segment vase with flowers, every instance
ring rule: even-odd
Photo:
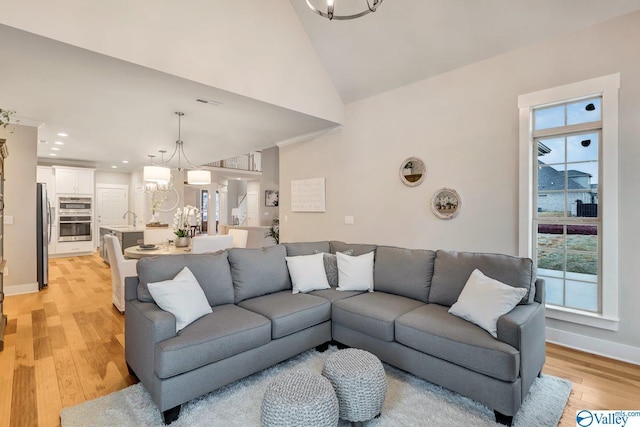
[[[193,226],[199,227],[201,223],[201,214],[199,209],[191,205],[187,205],[182,208],[178,208],[174,217],[174,232],[177,237],[175,244],[176,247],[184,247],[188,246],[192,235],[191,231]]]

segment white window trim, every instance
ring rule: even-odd
[[[534,108],[567,102],[567,100],[597,96],[602,96],[603,121],[602,126],[602,184],[599,189],[602,200],[602,284],[601,289],[602,313],[596,314],[560,307],[547,307],[546,312],[547,317],[609,330],[617,330],[619,321],[618,280],[618,94],[620,86],[620,73],[595,78],[518,96],[519,120],[519,252],[520,256],[534,258],[533,249],[533,186],[533,166],[537,153],[532,142],[531,115]]]

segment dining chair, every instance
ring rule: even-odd
[[[192,237],[191,244],[191,251],[195,254],[215,252],[233,247],[233,236],[229,235],[213,235],[209,236],[203,235]]]
[[[136,268],[137,260],[131,259],[125,259],[118,239],[110,234],[104,234],[104,244],[106,245],[107,253],[111,271],[112,281],[112,304],[123,314],[125,309],[124,287],[125,277],[137,277],[137,272]]]
[[[228,229],[228,235],[233,236],[233,248],[246,248],[248,239],[248,230],[238,229]]]

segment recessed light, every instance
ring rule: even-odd
[[[54,144],[57,145],[64,145],[64,142],[60,141],[55,141]]]
[[[119,168],[115,165],[112,165],[111,168],[115,169]]]
[[[63,132],[59,133],[57,133],[57,136],[64,137],[68,137],[68,134]]]
[[[53,153],[48,154],[51,156],[57,156],[57,154]]]
[[[130,162],[126,160],[123,160],[122,163],[127,164]]]
[[[57,147],[51,147],[51,150],[55,151],[59,151],[61,149]]]

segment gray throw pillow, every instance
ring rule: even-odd
[[[328,253],[317,250],[315,250],[314,253],[323,253],[323,260],[326,274],[328,282],[331,287],[338,287],[338,275],[337,258],[335,254]],[[347,255],[352,256],[354,251],[350,249],[341,252]]]

